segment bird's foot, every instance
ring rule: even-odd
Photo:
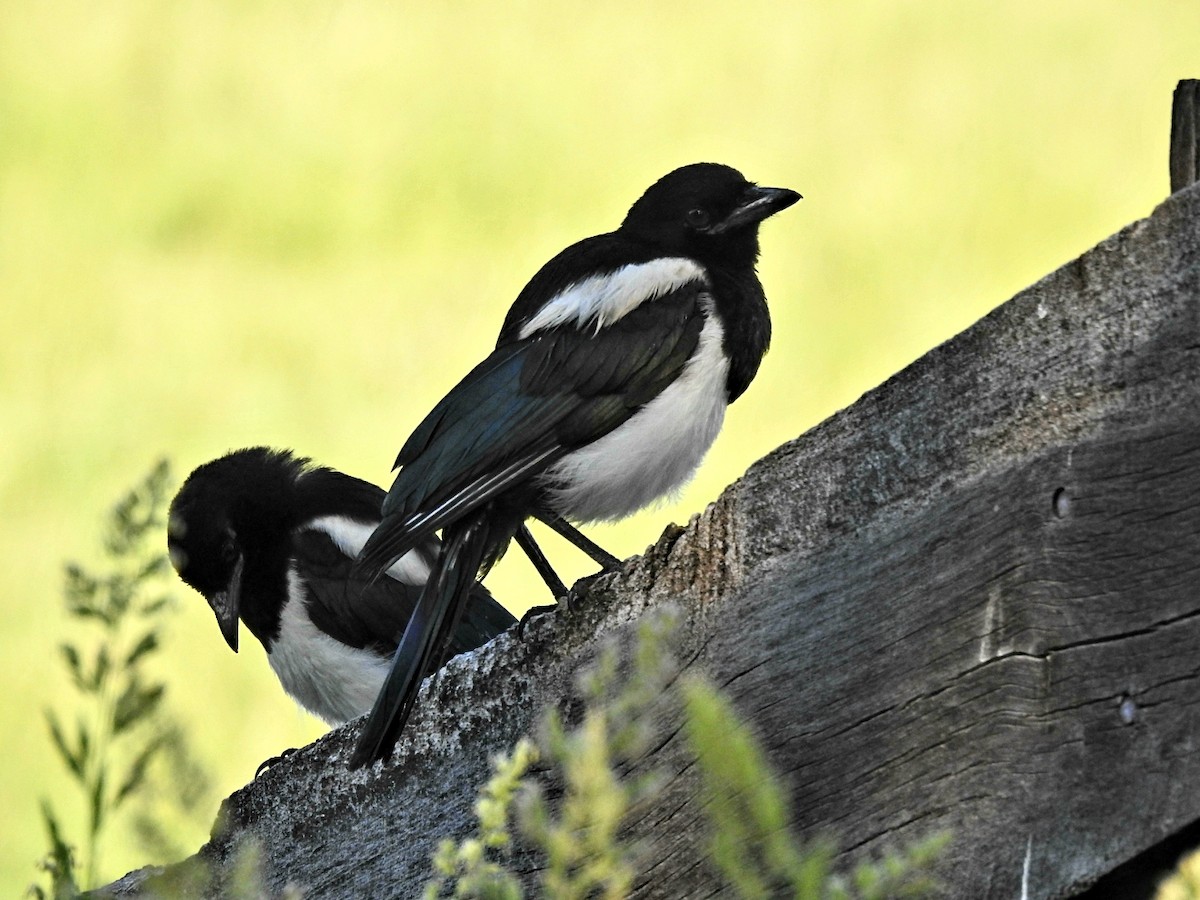
[[[533,618],[542,614],[556,612],[559,608],[559,603],[553,604],[535,606],[530,608],[523,614],[518,623],[517,630],[518,639],[524,639],[524,634],[527,623]],[[560,598],[560,602],[565,611],[570,611],[570,593],[564,593]]]
[[[263,771],[267,769],[291,755],[297,752],[298,748],[290,748],[282,751],[280,755],[268,759],[262,762],[257,768],[255,772],[255,780],[259,777]]]

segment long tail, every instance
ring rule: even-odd
[[[477,515],[446,527],[438,560],[426,584],[394,657],[391,668],[364,727],[349,764],[352,770],[389,757],[402,732],[418,693],[422,678],[435,666],[457,625],[489,545],[489,523],[486,515]]]

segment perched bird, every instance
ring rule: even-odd
[[[425,536],[371,584],[352,575],[353,562],[372,530],[380,523],[383,489],[284,451],[257,447],[235,451],[193,470],[170,505],[167,549],[180,578],[201,593],[214,611],[224,640],[237,652],[239,618],[265,648],[269,662],[287,693],[304,707],[331,724],[339,724],[368,710],[384,682],[392,657],[439,551],[437,537]],[[453,655],[479,647],[516,621],[481,585],[467,586],[465,612],[446,645],[430,657],[426,669],[432,669]]]
[[[771,328],[765,296],[755,270],[760,222],[801,199],[793,190],[756,186],[731,167],[703,162],[677,169],[656,182],[635,202],[617,230],[579,241],[548,261],[520,293],[506,316],[495,350],[450,391],[409,437],[395,463],[401,469],[383,505],[383,519],[364,547],[358,566],[368,580],[441,528],[443,547],[351,760],[352,768],[389,756],[417,696],[420,678],[454,630],[471,585],[505,550],[530,516],[560,524],[618,520],[672,492],[689,479],[720,430],[727,404],[739,398],[754,377],[769,343]]]

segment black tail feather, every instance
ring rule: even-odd
[[[482,584],[476,583],[471,589],[463,607],[463,613],[459,625],[454,629],[440,662],[444,664],[453,656],[473,650],[485,644],[517,623],[517,618],[496,601]]]
[[[489,544],[489,530],[487,516],[477,516],[446,526],[441,551],[395,654],[391,669],[362,731],[349,764],[352,770],[389,757],[404,728],[417,696],[423,676],[436,666],[459,620]]]

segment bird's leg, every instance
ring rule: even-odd
[[[597,563],[606,571],[619,571],[622,565],[622,561],[606,551],[571,525],[561,516],[539,512],[534,512],[534,517],[545,524],[574,545]]]
[[[522,524],[514,536],[518,545],[525,553],[556,599],[560,598],[566,601],[568,590],[554,570],[526,526]],[[533,606],[525,612],[518,624],[518,635],[523,637],[525,625],[532,616],[555,610],[555,605]]]
[[[525,553],[537,571],[556,599],[567,596],[568,589],[558,576],[526,526],[522,524],[515,535],[516,542]]]
[[[620,570],[622,562],[585,536],[560,516],[542,512],[535,512],[531,514],[570,542],[609,572]],[[533,564],[556,598],[561,598],[569,606],[568,591],[556,574],[526,526],[522,525],[515,536],[517,542]],[[525,625],[532,616],[554,610],[554,605],[532,607],[526,611],[518,625],[518,635],[523,636]]]

